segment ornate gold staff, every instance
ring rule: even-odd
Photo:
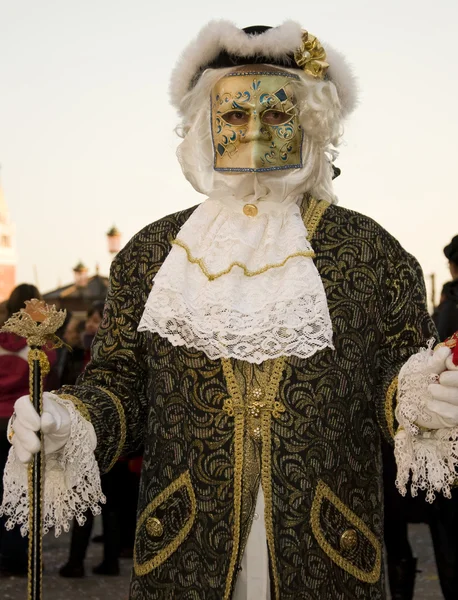
[[[59,311],[53,306],[48,306],[42,301],[34,299],[25,303],[26,307],[8,319],[0,331],[9,332],[25,338],[30,349],[28,356],[29,368],[29,386],[31,400],[36,411],[41,416],[43,408],[42,404],[43,396],[43,379],[49,371],[49,362],[43,347],[58,347],[63,345],[55,333],[64,323],[67,311]],[[28,600],[42,600],[42,566],[43,478],[45,466],[44,442],[40,432],[37,433],[41,443],[41,449],[34,457],[29,466],[28,475],[29,501],[29,525],[28,570]]]

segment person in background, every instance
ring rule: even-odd
[[[409,490],[406,496],[402,496],[396,488],[395,482],[396,478],[396,465],[393,448],[382,439],[383,478],[384,498],[384,540],[386,552],[386,563],[389,587],[392,600],[412,600],[414,596],[414,591],[417,568],[417,559],[413,554],[408,535],[408,523],[426,521],[426,504],[423,497],[413,498]]]
[[[18,396],[29,392],[29,369],[27,360],[29,349],[25,339],[17,336],[12,333],[0,333],[0,499],[3,495],[3,473],[6,463],[10,446],[6,435],[8,421],[13,414],[14,403]],[[4,528],[5,519],[0,517],[0,576],[16,576],[27,575],[27,538],[22,537],[17,527],[9,531]],[[39,291],[33,284],[21,284],[14,289],[5,305],[5,319],[0,318],[0,326],[15,313],[25,307],[25,301],[41,297]],[[47,353],[51,366],[55,363],[56,354],[54,350],[48,350]],[[45,389],[49,389],[49,375],[45,382]]]
[[[71,317],[63,334],[63,340],[67,346],[63,346],[59,359],[59,378],[60,382],[59,387],[66,385],[73,385],[83,370],[85,365],[85,350],[83,344],[83,336],[85,329],[85,321],[76,317]]]
[[[92,343],[97,332],[103,316],[104,302],[94,302],[88,312],[83,335],[83,347],[85,352],[84,359],[85,366],[90,360],[91,355],[90,351]]]
[[[458,330],[458,235],[456,235],[444,249],[444,254],[448,260],[449,264],[449,268],[452,279],[443,286],[440,302],[436,308],[432,316],[438,331],[441,341],[445,340]]]
[[[458,489],[454,487],[451,491],[452,498],[448,499],[439,494],[430,508],[429,522],[436,560],[437,568],[442,592],[445,600],[455,600],[458,596]],[[434,322],[437,328],[440,340],[443,341],[452,335],[458,328],[458,235],[455,235],[451,241],[443,250],[444,254],[448,260],[450,272],[452,279],[443,286],[440,303],[436,308],[432,316]]]
[[[7,316],[7,302],[6,300],[2,302],[0,302],[0,327],[1,327],[8,317]]]

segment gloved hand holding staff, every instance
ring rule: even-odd
[[[25,338],[31,349],[28,355],[30,371],[29,379],[30,395],[34,409],[41,417],[43,410],[43,379],[49,371],[49,363],[43,347],[51,344],[56,348],[63,344],[55,334],[65,321],[66,311],[57,311],[55,307],[47,306],[44,302],[37,300],[26,301],[26,308],[13,315],[4,325],[0,331],[9,332]],[[28,593],[28,600],[42,600],[42,567],[43,479],[45,455],[43,445],[43,438],[38,430],[41,450],[33,456],[28,468],[29,518]],[[13,444],[14,434],[14,414],[9,426],[8,437]]]

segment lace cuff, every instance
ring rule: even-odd
[[[400,426],[395,437],[395,456],[398,470],[397,474],[396,485],[402,495],[406,495],[406,488],[411,471],[411,488],[412,496],[416,496],[419,489],[425,490],[427,502],[433,502],[436,492],[442,491],[445,497],[450,498],[450,488],[456,477],[455,469],[458,464],[458,427],[435,429],[426,429],[416,424],[417,420],[427,422],[432,419],[426,407],[427,402],[431,397],[427,386],[437,379],[428,367],[428,361],[433,354],[431,341],[427,348],[410,357],[401,370],[399,376],[398,397],[399,403],[395,413]]]
[[[101,512],[100,504],[106,501],[101,489],[99,469],[95,457],[96,437],[93,426],[81,415],[71,400],[56,396],[55,400],[69,411],[71,422],[71,431],[69,439],[62,450],[46,455],[43,516],[43,533],[47,533],[51,528],[55,526],[55,536],[59,536],[62,530],[68,531],[73,517],[81,525],[86,521],[84,514],[89,508],[95,516]],[[6,528],[11,529],[17,525],[21,525],[21,535],[27,535],[29,505],[28,496],[28,466],[18,461],[13,446],[10,450],[4,473],[4,491],[3,502],[0,508],[0,516],[7,515]]]

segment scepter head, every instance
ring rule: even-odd
[[[16,312],[5,322],[0,332],[8,332],[26,338],[28,346],[41,347],[51,343],[54,347],[58,347],[62,345],[61,341],[56,335],[56,331],[62,326],[65,321],[66,315],[66,310],[57,310],[55,305],[47,305],[43,300],[33,299],[25,302],[25,307]]]

